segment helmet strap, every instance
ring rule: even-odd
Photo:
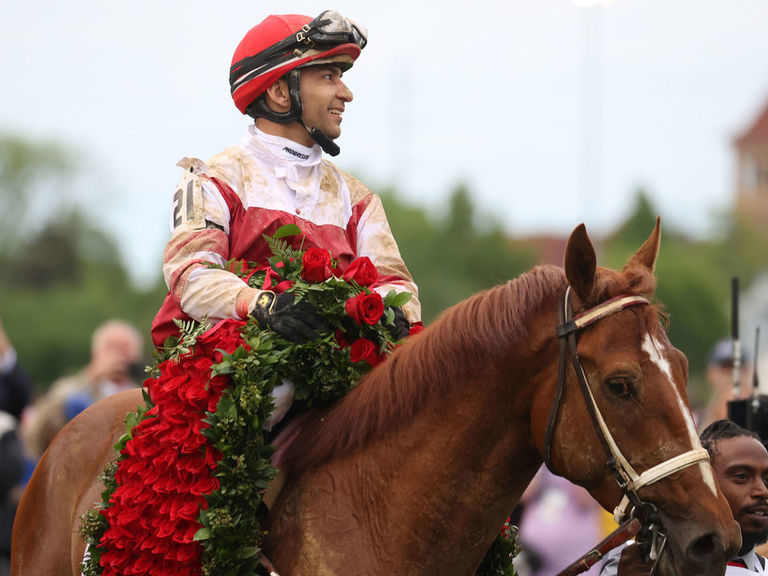
[[[278,112],[270,108],[267,104],[265,95],[261,95],[246,108],[245,113],[255,119],[259,117],[263,117],[271,121],[281,124],[289,124],[293,122],[301,122],[301,118],[303,113],[299,82],[300,76],[298,69],[294,69],[285,74],[289,92],[290,106],[288,111],[284,112]]]
[[[330,138],[321,131],[315,128],[309,129],[308,130],[310,136],[322,149],[322,150],[331,156],[337,156],[340,152],[340,147]],[[302,120],[302,125],[304,125]]]

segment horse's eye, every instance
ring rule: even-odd
[[[607,380],[606,385],[609,391],[615,396],[622,398],[628,398],[634,396],[634,387],[632,382],[629,378],[623,377],[614,377]]]

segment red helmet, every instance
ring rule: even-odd
[[[346,70],[350,68],[367,42],[365,29],[346,19],[334,11],[325,11],[315,19],[302,15],[271,15],[255,26],[246,34],[234,52],[230,74],[231,93],[236,106],[244,114],[249,106],[275,82],[292,70],[308,65],[332,61]]]

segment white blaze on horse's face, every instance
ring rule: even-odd
[[[647,353],[650,359],[666,377],[672,389],[679,407],[683,416],[691,443],[693,449],[697,449],[702,448],[691,413],[686,406],[673,380],[670,362],[665,355],[661,353],[665,346],[652,337],[652,335],[647,333],[644,337],[642,347],[643,351]],[[717,491],[711,466],[705,462],[700,462],[698,465],[705,483],[716,496]]]

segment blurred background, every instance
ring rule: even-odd
[[[656,214],[663,218],[658,295],[670,316],[670,338],[691,360],[691,399],[698,404],[706,402],[705,363],[715,341],[728,336],[730,277],[740,276],[742,292],[742,340],[750,348],[755,328],[768,317],[768,39],[764,31],[768,5],[760,0],[616,0],[612,2],[555,0],[448,2],[393,0],[383,3],[233,0],[220,4],[199,1],[129,2],[28,0],[0,6],[0,246],[0,317],[39,393],[55,378],[87,363],[92,329],[109,317],[133,321],[145,334],[165,291],[161,276],[162,251],[169,234],[169,202],[180,172],[174,163],[185,155],[207,158],[242,137],[247,122],[230,101],[227,78],[232,52],[245,32],[269,13],[316,13],[331,7],[367,26],[370,43],[346,78],[355,95],[344,116],[342,154],[334,161],[382,195],[404,257],[420,286],[426,321],[474,291],[506,280],[539,263],[560,263],[566,238],[575,225],[585,221],[603,265],[620,266],[650,233]]]

